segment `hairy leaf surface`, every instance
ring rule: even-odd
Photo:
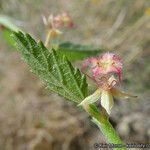
[[[84,75],[81,75],[80,71],[72,66],[72,64],[68,61],[66,57],[61,54],[57,51],[57,53],[54,49],[50,50],[49,50],[44,46],[42,42],[38,42],[38,43],[28,34],[24,34],[20,32],[16,33],[17,32],[13,33],[13,37],[15,40],[16,45],[18,49],[22,56],[22,57],[29,66],[34,73],[38,76],[39,76],[41,80],[45,82],[48,88],[49,89],[61,95],[69,100],[79,103],[80,102],[87,96],[87,86],[86,79]]]

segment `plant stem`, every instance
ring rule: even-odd
[[[125,146],[118,135],[115,130],[112,126],[108,119],[108,115],[107,117],[105,110],[102,109],[101,112],[99,111],[95,105],[88,105],[85,107],[84,108],[89,114],[92,118],[92,122],[96,124],[101,131],[105,137],[108,143],[109,144],[113,144],[115,145],[113,149],[114,150],[126,150]]]
[[[53,31],[49,30],[46,36],[45,45],[45,47],[47,47],[51,38],[51,32]]]

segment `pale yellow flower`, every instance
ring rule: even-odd
[[[133,98],[137,97],[123,92],[118,89],[115,87],[117,82],[117,80],[113,77],[115,76],[112,76],[108,79],[104,77],[104,78],[100,80],[104,80],[101,82],[101,86],[91,95],[85,98],[79,105],[83,105],[81,106],[85,107],[90,104],[94,103],[99,100],[101,101],[101,106],[105,109],[108,114],[112,113],[111,112],[111,110],[114,104],[113,97],[124,99],[129,98]]]

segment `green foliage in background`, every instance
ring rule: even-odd
[[[56,47],[59,52],[64,55],[69,59],[67,60],[74,61],[81,60],[91,56],[94,56],[104,51],[104,50],[94,46],[85,45],[70,43],[72,42],[62,42],[60,41],[56,44],[55,45],[52,41],[52,48],[54,45],[54,49]],[[14,42],[10,36],[13,33],[11,32],[16,32],[20,31],[23,32],[22,29],[18,27],[13,23],[13,19],[10,18],[6,16],[0,16],[0,24],[2,27],[1,31],[2,33],[3,38],[5,39],[8,44],[14,48]]]
[[[22,30],[13,23],[13,19],[10,18],[6,16],[0,15],[0,25],[1,25],[10,30],[13,31],[18,32],[16,31],[20,31]]]
[[[14,20],[6,16],[2,15],[0,15],[0,24],[1,28],[0,32],[2,33],[2,36],[8,44],[9,45],[12,47],[14,47],[14,42],[10,36],[12,34],[12,30],[13,31],[17,32],[20,31],[24,32],[12,22],[14,21]]]
[[[78,44],[74,44],[70,42],[63,42],[65,43],[60,43],[58,46],[58,48],[60,52],[60,53],[65,54],[70,61],[81,60],[79,59],[84,59],[91,56],[95,56],[104,51],[103,49],[99,49],[98,47],[85,45]]]

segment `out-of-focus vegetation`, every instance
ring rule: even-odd
[[[58,13],[66,11],[73,17],[75,24],[75,28],[65,33],[62,38],[66,41],[73,41],[87,45],[96,45],[117,53],[123,58],[125,67],[124,74],[124,87],[138,95],[138,99],[133,101],[117,101],[112,113],[112,117],[114,126],[125,141],[129,143],[147,143],[150,139],[150,133],[149,110],[150,106],[149,99],[150,80],[149,82],[150,68],[149,62],[150,48],[150,15],[148,9],[150,6],[150,0],[121,0],[117,1],[113,0],[85,0],[81,1],[59,0],[31,0],[33,1],[26,0],[22,1],[16,0],[0,0],[0,15],[6,15],[15,19],[14,23],[25,31],[32,33],[37,39],[44,38],[45,34],[41,16],[51,13]],[[52,94],[44,88],[42,83],[31,73],[29,72],[27,67],[20,59],[18,55],[5,41],[0,32],[0,120],[0,150],[52,150],[59,150],[94,149],[93,144],[97,142],[101,143],[105,141],[93,125],[89,125],[86,114],[77,110],[72,104],[68,104],[55,94]]]

